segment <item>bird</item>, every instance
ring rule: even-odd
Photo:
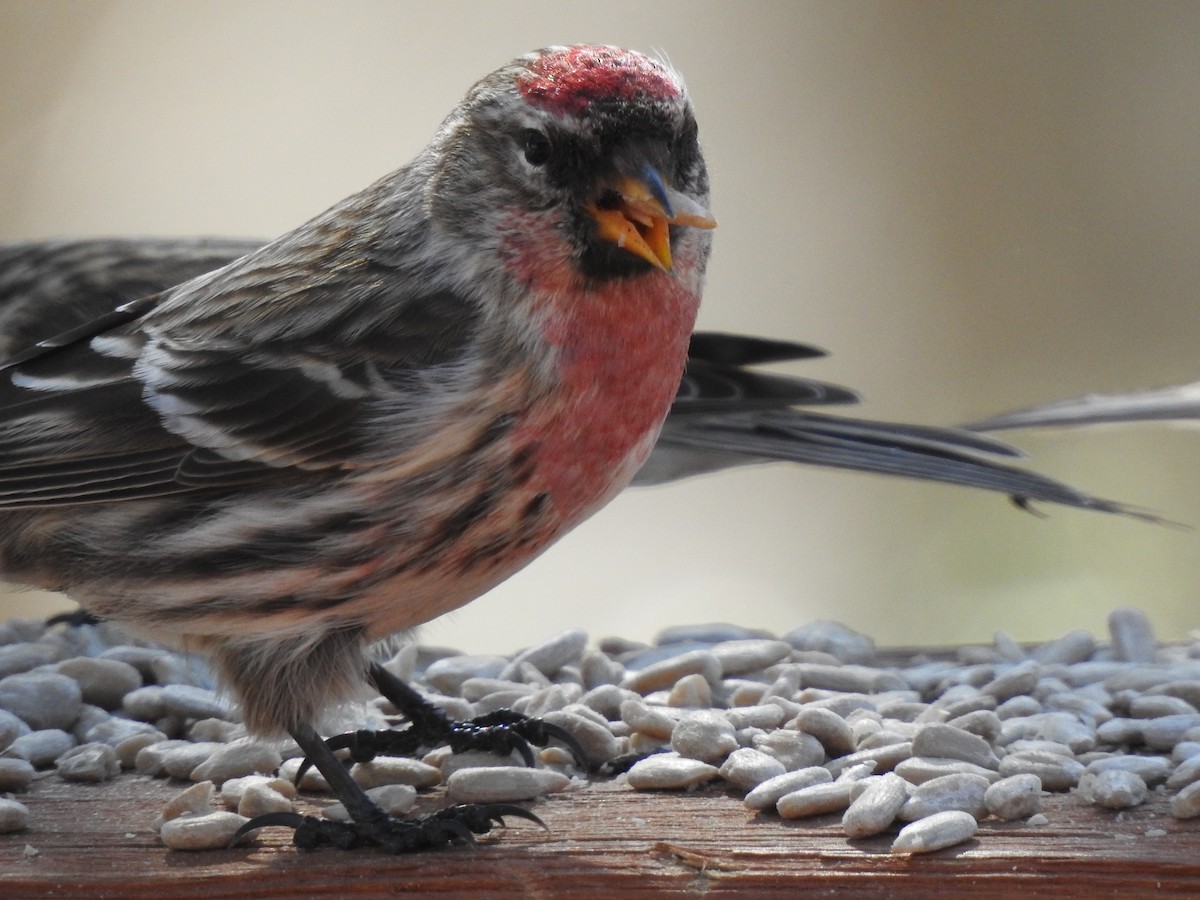
[[[290,825],[301,846],[374,844],[397,852],[468,838],[509,814],[537,818],[515,806],[455,807],[421,820],[394,820],[366,797],[316,730],[324,713],[356,697],[365,681],[408,695],[371,660],[371,646],[478,597],[521,568],[623,489],[650,452],[681,381],[711,245],[709,181],[690,94],[674,68],[633,50],[589,44],[549,47],[517,58],[476,82],[413,161],[282,236],[212,271],[127,302],[8,354],[0,383],[0,573],[4,579],[64,592],[98,616],[207,654],[254,735],[291,735],[348,808],[350,824],[260,817],[249,826]],[[484,736],[519,730],[487,721]]]
[[[1012,464],[1025,456],[1010,444],[961,428],[884,421],[818,413],[813,408],[839,407],[860,402],[860,395],[849,388],[802,376],[761,371],[765,365],[816,360],[826,352],[808,343],[752,335],[697,331],[690,338],[686,365],[675,398],[649,457],[631,480],[634,487],[650,487],[743,466],[787,462],[931,481],[1007,494],[1021,505],[1036,501],[1114,513],[1134,514],[1134,507],[1090,495],[1062,482]],[[261,250],[265,239],[204,237],[116,238],[31,240],[0,245],[0,359],[111,313],[120,305],[164,291]]]

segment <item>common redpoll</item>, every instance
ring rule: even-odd
[[[451,840],[518,809],[483,807],[416,824],[388,819],[366,796],[313,729],[321,713],[356,693],[368,671],[368,645],[464,604],[516,571],[624,488],[649,454],[680,383],[709,251],[708,183],[690,100],[679,77],[666,65],[612,46],[553,47],[519,58],[476,83],[415,161],[278,239],[224,267],[155,295],[132,298],[108,313],[10,357],[0,395],[0,571],[6,578],[66,592],[92,612],[209,653],[255,734],[290,733],[342,798],[355,823],[339,834],[302,828],[307,842],[373,842],[398,850]]]

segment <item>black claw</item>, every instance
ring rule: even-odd
[[[314,764],[312,760],[306,756],[301,760],[293,779],[293,784],[299,786],[300,783],[303,777]]]
[[[306,817],[294,812],[275,812],[261,814],[252,818],[241,826],[235,833],[226,847],[231,848],[237,845],[241,839],[251,832],[264,827],[290,827],[298,830]]]
[[[486,816],[488,821],[506,827],[503,816],[511,816],[521,818],[534,823],[544,830],[549,831],[548,827],[540,817],[525,808],[513,804],[503,803],[475,805],[462,805],[455,807],[450,807],[451,810],[470,810],[481,816]]]
[[[535,764],[533,752],[528,742],[523,738],[516,740],[519,735],[516,735],[512,741],[513,747],[519,754],[522,758],[526,768],[533,768]]]
[[[618,775],[629,771],[633,765],[642,760],[651,756],[667,752],[667,748],[662,748],[643,753],[630,753],[611,758],[596,768],[596,773],[603,775]]]
[[[537,719],[528,721],[536,721],[540,729],[540,733],[545,739],[536,742],[545,744],[552,738],[565,745],[577,765],[582,769],[588,769],[588,761],[584,749],[578,740],[567,730],[551,723]]]
[[[503,756],[515,751],[521,756],[525,766],[531,769],[535,764],[533,750],[525,736],[510,725],[486,726],[487,729],[497,729],[492,733],[484,733],[471,728],[477,723],[473,722],[461,723],[463,730],[450,737],[450,746],[458,753],[460,744],[463,750],[470,749],[489,750]],[[463,738],[457,738],[460,733]]]

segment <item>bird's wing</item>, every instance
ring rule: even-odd
[[[158,294],[174,286],[221,267],[260,248],[266,241],[212,238],[139,238],[125,239],[54,240],[0,244],[0,360],[4,360],[39,343],[91,323],[127,303]]]
[[[273,328],[270,309],[239,323],[230,313],[239,296],[257,296],[264,284],[278,285],[286,259],[273,262],[269,254],[263,259],[247,258],[159,294],[124,303],[10,356],[0,369],[0,507],[15,508],[137,498],[294,478],[300,470],[339,468],[363,449],[362,417],[367,406],[400,390],[420,390],[425,382],[411,374],[454,362],[470,338],[475,318],[467,303],[449,294],[380,298],[388,279],[369,279],[366,289],[347,260],[283,287],[270,301],[293,312],[287,327]],[[365,322],[371,308],[387,301],[387,320]],[[359,288],[351,304],[345,303],[346,278]]]
[[[1144,421],[1196,424],[1200,421],[1200,381],[1158,389],[1111,395],[1095,394],[999,414],[963,427],[979,431],[1025,428],[1106,425]]]

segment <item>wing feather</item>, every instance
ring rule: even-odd
[[[0,249],[0,319],[32,342],[0,364],[0,508],[87,503],[259,485],[293,479],[303,470],[336,468],[350,462],[366,446],[368,411],[386,398],[392,409],[421,406],[418,402],[395,404],[396,392],[420,392],[422,381],[403,374],[431,364],[453,364],[469,345],[475,321],[474,306],[446,291],[425,296],[388,293],[390,282],[379,263],[357,265],[345,258],[308,279],[291,276],[272,286],[269,279],[280,263],[242,257],[217,272],[207,272],[176,286],[163,282],[224,258],[210,248],[195,249],[199,262],[184,243],[159,247],[143,241],[126,282],[121,282],[120,247],[106,241],[91,249],[106,261],[89,260],[85,243],[63,246],[57,256],[38,243]],[[236,299],[258,291],[278,291],[276,313],[296,320],[256,341],[256,328],[273,310],[258,308],[247,319],[244,338],[227,320],[218,339],[208,340],[183,311],[192,303],[239,313]],[[37,327],[22,285],[60,314],[53,318],[62,331],[49,334]],[[45,284],[71,285],[80,295],[46,297]],[[162,292],[131,300],[125,295],[130,284]],[[65,259],[90,276],[73,278],[58,267]],[[366,267],[375,275],[367,287],[354,280]],[[60,313],[68,307],[87,319],[68,321]],[[11,333],[5,332],[0,347],[11,346]],[[255,244],[229,246],[254,251]]]

